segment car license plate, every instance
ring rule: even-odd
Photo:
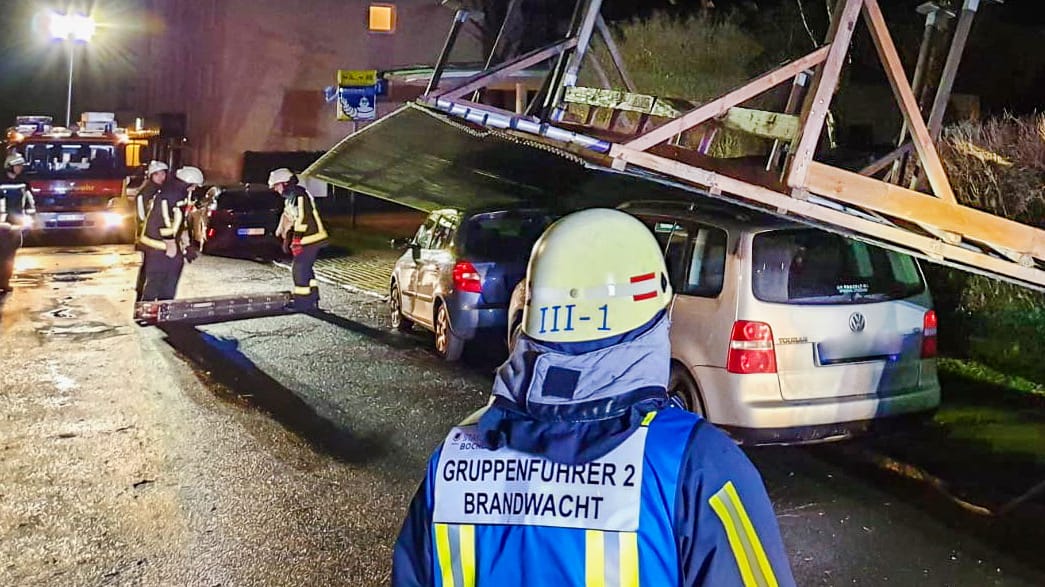
[[[237,230],[237,234],[241,236],[254,236],[261,235],[265,234],[265,228],[242,228]]]
[[[81,222],[85,219],[83,214],[60,214],[56,217],[58,222]]]

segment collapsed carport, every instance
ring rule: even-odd
[[[561,211],[594,206],[614,206],[629,200],[651,200],[678,199],[685,196],[688,190],[649,181],[637,175],[616,172],[600,164],[599,154],[571,152],[536,141],[463,123],[419,105],[411,104],[346,138],[306,170],[303,174],[335,186],[425,211],[447,208],[471,209],[504,206],[542,207]]]
[[[541,138],[477,126],[413,102],[344,139],[302,173],[306,176],[348,190],[427,212],[446,208],[485,209],[503,206],[545,208],[561,212],[592,207],[613,207],[629,201],[699,201],[718,200],[717,207],[735,209],[738,215],[752,209],[924,258],[924,253],[816,220],[782,212],[759,203],[729,197],[638,168],[619,171],[612,169],[609,157],[589,149],[568,145],[565,149]],[[844,207],[850,213],[861,214],[860,210]]]

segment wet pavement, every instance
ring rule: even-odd
[[[130,319],[137,256],[125,245],[74,249],[26,249],[20,256],[17,290],[0,303],[0,366],[4,374],[0,406],[0,585],[378,585],[387,583],[392,541],[430,450],[450,426],[484,403],[499,353],[470,354],[462,364],[446,365],[435,357],[428,334],[401,335],[386,328],[385,305],[373,297],[325,286],[318,316],[289,315],[200,326],[137,328]],[[856,460],[861,444],[805,448],[761,448],[748,451],[766,478],[800,585],[1032,585],[1045,583],[1041,560],[1008,547],[997,525],[976,524],[938,493],[918,485],[905,486]],[[205,256],[185,270],[180,297],[288,289],[286,270],[261,263]]]

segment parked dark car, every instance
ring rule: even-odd
[[[275,233],[283,207],[283,198],[265,186],[241,184],[232,186],[215,186],[210,188],[194,201],[188,213],[188,224],[191,238],[199,247],[201,252],[214,252],[220,250],[241,250],[252,253],[269,254],[278,251],[279,243]]]
[[[389,300],[392,326],[406,332],[416,324],[435,333],[436,350],[445,360],[453,361],[461,356],[466,342],[487,330],[498,335],[506,328],[508,303],[513,287],[523,279],[531,250],[535,242],[555,217],[546,210],[524,209],[469,212],[452,209],[433,211],[407,245],[408,249],[396,263],[391,278]]]

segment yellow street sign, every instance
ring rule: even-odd
[[[343,87],[349,87],[372,86],[377,83],[377,70],[338,70],[338,86]]]

